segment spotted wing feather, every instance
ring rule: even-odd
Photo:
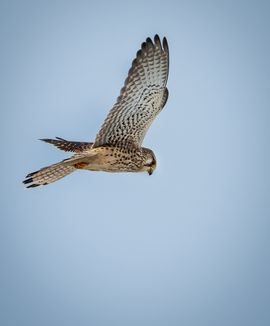
[[[154,119],[164,106],[168,97],[168,92],[166,85],[168,77],[169,65],[169,48],[165,37],[162,44],[158,35],[154,36],[154,42],[149,38],[146,39],[133,62],[127,78],[115,105],[109,113],[96,137],[93,147],[97,147],[106,144],[122,147],[129,147],[131,146],[140,147],[147,131]]]
[[[59,137],[56,137],[56,139],[40,139],[43,141],[51,144],[57,147],[58,149],[70,152],[76,152],[78,153],[83,151],[92,147],[93,143],[87,142],[85,142],[69,141]]]

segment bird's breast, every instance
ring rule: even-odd
[[[86,166],[85,169],[97,171],[118,172],[135,172],[141,169],[142,163],[142,156],[139,151],[131,150],[127,150],[120,148],[105,146],[107,147],[99,147],[92,150],[95,151],[95,159]]]

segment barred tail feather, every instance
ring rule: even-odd
[[[23,182],[26,186],[28,188],[36,187],[42,185],[46,185],[50,183],[54,182],[62,178],[71,173],[75,170],[74,166],[67,165],[62,162],[64,161],[57,163],[43,168],[35,172],[28,174]]]

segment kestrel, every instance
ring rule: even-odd
[[[117,172],[148,172],[150,176],[156,168],[156,160],[153,150],[141,146],[145,135],[149,127],[155,118],[165,105],[168,98],[168,90],[166,87],[169,69],[169,52],[167,40],[163,38],[162,45],[158,35],[155,35],[153,42],[149,37],[142,43],[141,48],[137,53],[136,57],[133,61],[124,85],[116,102],[106,118],[98,133],[94,142],[82,142],[70,141],[57,137],[54,139],[41,139],[41,140],[54,145],[60,149],[65,151],[74,152],[73,156],[58,163],[43,168],[38,171],[28,174],[23,182],[28,188],[49,184],[60,179],[76,170],[81,169],[94,171]]]

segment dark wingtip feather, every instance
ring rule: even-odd
[[[33,182],[33,179],[32,178],[28,178],[28,176],[26,177],[29,179],[24,180],[23,183],[26,184]]]
[[[25,177],[27,178],[31,177],[39,171],[35,171],[35,172],[30,173]]]
[[[147,37],[146,42],[147,43],[149,43],[153,45],[152,39],[149,37]]]
[[[145,44],[146,42],[146,49],[150,49],[154,47],[154,45],[152,39],[149,37],[147,38]]]
[[[169,52],[169,48],[168,43],[166,37],[164,37],[163,40],[163,46],[164,50],[168,53]]]
[[[39,140],[49,143],[53,143],[57,140],[56,139],[60,141],[66,141],[66,140],[60,137],[55,137],[55,139],[46,139],[48,138],[39,139]]]
[[[41,141],[48,142],[49,144],[50,140],[51,139],[47,139],[46,138],[42,139],[38,139]]]
[[[27,188],[33,188],[41,185],[37,184],[33,184],[26,187]]]
[[[140,50],[137,51],[136,57],[139,58],[141,56],[142,52],[141,48]],[[136,60],[135,58],[133,62],[137,63],[136,62]]]
[[[155,44],[159,46],[160,48],[161,46],[160,38],[158,34],[157,33],[154,37],[154,40]]]

